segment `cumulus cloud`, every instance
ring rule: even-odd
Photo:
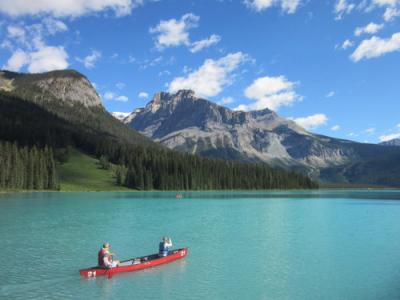
[[[393,52],[400,50],[400,32],[393,34],[389,39],[384,39],[374,36],[361,42],[361,43],[352,54],[350,58],[355,62],[357,62],[363,59],[369,59],[374,58]]]
[[[384,13],[383,17],[386,22],[389,22],[393,20],[397,17],[400,16],[400,10],[393,7],[387,7]]]
[[[235,109],[248,111],[249,110],[259,110],[267,108],[276,111],[282,106],[288,106],[292,105],[296,100],[302,99],[294,90],[297,83],[289,81],[284,76],[272,77],[265,76],[257,79],[249,86],[245,89],[245,96],[250,99],[255,100],[255,102],[249,105],[240,105]]]
[[[139,98],[148,98],[149,96],[150,95],[146,92],[140,92],[138,95]]]
[[[129,98],[127,96],[123,95],[119,95],[113,92],[109,91],[108,91],[104,93],[103,98],[106,100],[113,100],[121,102],[125,102],[129,101]]]
[[[333,91],[331,91],[325,95],[326,98],[330,98],[334,96],[335,96],[335,92]]]
[[[347,39],[346,39],[341,46],[342,49],[345,50],[349,48],[354,46],[354,44],[351,40]]]
[[[20,71],[21,68],[29,63],[30,59],[29,55],[25,52],[20,49],[17,49],[12,55],[7,62],[3,67],[3,68],[7,70],[16,72]]]
[[[30,53],[30,62],[27,70],[31,73],[36,73],[49,71],[54,70],[59,70],[67,68],[68,64],[67,60],[68,56],[63,47],[45,46],[37,51]]]
[[[116,85],[116,87],[120,90],[124,89],[126,86],[126,84],[122,82],[118,82]]]
[[[172,82],[167,85],[170,92],[175,92],[182,89],[189,89],[194,90],[197,95],[205,97],[209,97],[214,96],[220,93],[224,87],[231,84],[233,80],[232,76],[232,72],[248,59],[247,55],[241,52],[237,52],[226,55],[218,60],[208,59],[204,62],[202,66],[184,76],[175,78]]]
[[[220,42],[221,38],[220,36],[214,34],[209,37],[209,38],[197,41],[192,43],[190,49],[191,52],[194,53],[198,52],[205,48],[209,47],[216,44]]]
[[[197,27],[200,17],[190,13],[189,13],[182,16],[179,20],[173,19],[167,20],[163,20],[155,27],[150,28],[150,33],[157,34],[156,38],[156,47],[161,50],[167,47],[171,47],[183,45],[189,46],[190,44],[189,34],[188,30],[192,28]]]
[[[117,96],[115,99],[116,101],[125,102],[129,101],[128,97],[123,95],[119,95],[121,96]]]
[[[82,59],[81,58],[77,58],[78,61],[84,64],[85,68],[89,69],[94,68],[95,65],[97,61],[101,58],[101,54],[99,51],[93,50],[92,49],[92,53]]]
[[[108,91],[109,92],[105,92],[103,98],[104,96],[104,99],[108,100],[112,100],[116,97],[115,93]]]
[[[182,16],[179,20],[175,19],[165,20],[161,20],[158,25],[149,29],[150,33],[156,35],[155,38],[156,48],[161,51],[168,47],[186,46],[192,53],[196,53],[200,51],[205,48],[209,47],[218,43],[222,38],[218,35],[214,34],[207,38],[193,42],[191,42],[190,37],[189,30],[193,28],[198,27],[199,23],[200,17],[195,15],[191,13],[189,13]]]
[[[367,34],[374,34],[381,30],[384,26],[384,24],[377,24],[372,22],[367,25],[363,27],[357,27],[354,32],[355,36],[359,36],[364,33]]]
[[[332,132],[333,131],[337,131],[340,130],[340,125],[335,125],[331,127]]]
[[[8,27],[7,25],[7,35],[9,38],[17,40],[22,43],[25,43],[25,38],[26,34],[25,29],[20,26],[13,25],[9,25]]]
[[[28,71],[33,73],[50,71],[53,70],[64,69],[68,67],[68,54],[62,46],[52,46],[46,45],[44,38],[47,36],[53,35],[58,32],[67,31],[68,27],[62,22],[50,17],[46,17],[39,23],[29,24],[12,24],[7,27],[7,33],[6,38],[2,43],[7,49],[11,51],[11,56],[3,67],[8,70],[19,71],[26,66]],[[0,6],[5,4],[0,0]]]
[[[314,129],[322,125],[324,125],[327,123],[328,119],[326,115],[324,114],[317,114],[306,117],[292,119],[301,126],[306,129]]]
[[[301,0],[245,0],[245,4],[252,9],[253,9],[258,12],[265,10],[274,6],[280,7],[282,11],[291,14],[295,13],[297,9],[300,5],[301,4]]]
[[[68,29],[67,25],[63,22],[59,20],[50,17],[43,19],[43,24],[45,25],[47,30],[49,33],[49,34],[53,35],[59,32],[63,32],[68,30]]]
[[[394,134],[385,135],[381,135],[379,138],[381,142],[384,142],[389,141],[395,139],[399,139],[400,137],[400,133],[392,133]]]
[[[131,1],[133,0],[59,0],[55,1],[41,0],[28,1],[24,0],[0,0],[0,12],[14,17],[28,15],[41,15],[46,14],[58,17],[76,17],[91,13],[96,13],[108,10],[114,12],[116,16],[124,16],[130,13],[135,4],[140,4],[141,0]]]
[[[68,56],[63,47],[46,46],[34,51],[29,53],[25,52],[20,49],[16,50],[9,59],[4,67],[4,69],[15,71],[20,71],[22,67],[27,66],[30,73],[38,73],[47,71],[64,69],[68,67],[68,61],[67,63]]]
[[[345,14],[349,14],[354,10],[355,6],[355,4],[351,3],[346,0],[336,0],[334,11],[336,15],[336,20],[341,20]]]

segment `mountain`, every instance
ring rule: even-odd
[[[388,179],[383,171],[375,175],[372,170],[366,170],[362,177],[353,176],[357,173],[353,168],[360,169],[365,164],[380,158],[390,157],[400,153],[392,149],[386,149],[377,145],[365,144],[314,134],[299,126],[293,121],[280,117],[274,112],[268,109],[246,112],[232,110],[195,96],[194,91],[182,90],[174,94],[161,92],[156,94],[152,100],[143,108],[137,109],[122,121],[147,136],[171,149],[211,157],[215,157],[252,162],[265,162],[271,165],[304,172],[325,182],[341,182],[375,184],[388,183],[396,185],[400,182],[400,170],[395,173],[397,177]]]
[[[397,139],[388,140],[390,141],[381,142],[380,145],[389,146],[400,146],[400,138],[395,138]]]
[[[94,138],[107,137],[113,140],[135,145],[142,145],[160,147],[158,145],[134,130],[128,128],[116,120],[105,109],[98,94],[88,79],[83,75],[73,70],[65,70],[34,74],[27,74],[4,71],[0,71],[0,95],[3,108],[0,114],[3,115],[1,124],[4,129],[6,123],[20,134],[26,135],[25,139],[30,139],[26,133],[32,130],[32,136],[40,135],[39,129],[33,130],[36,126],[34,120],[51,125],[49,119],[53,122],[53,131],[58,129],[65,132],[59,135],[51,134],[53,139],[62,144],[64,143],[62,134],[69,139],[76,139],[78,135],[88,134]],[[6,130],[2,133],[3,139],[12,140],[16,138],[16,132],[12,133]],[[31,114],[24,112],[31,109],[36,112]],[[81,141],[71,141],[77,144]]]
[[[97,93],[87,78],[78,72],[71,70],[34,74],[23,74],[0,71],[0,188],[14,189],[53,189],[64,185],[58,179],[75,177],[86,172],[71,173],[71,168],[58,168],[59,178],[55,172],[55,167],[68,163],[72,153],[79,153],[91,157],[99,162],[99,168],[109,170],[113,177],[109,180],[117,185],[142,190],[175,190],[238,189],[313,188],[318,186],[307,177],[300,174],[271,169],[267,164],[258,165],[200,157],[173,151],[146,137],[119,121],[105,110]],[[83,164],[70,164],[76,169],[85,168]],[[82,187],[90,178],[81,178],[79,180]]]
[[[111,115],[117,119],[121,121],[127,117],[130,113],[122,112],[112,112]]]

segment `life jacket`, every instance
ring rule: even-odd
[[[103,247],[98,253],[98,265],[103,267],[105,266],[104,263],[104,257],[106,253],[106,251]]]

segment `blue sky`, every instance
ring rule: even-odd
[[[94,84],[109,111],[129,112],[138,107],[143,107],[157,91],[175,91],[182,88],[193,88],[198,95],[231,108],[246,110],[271,108],[283,117],[292,118],[310,130],[321,134],[364,142],[376,142],[400,135],[400,0],[343,0],[327,1],[305,0],[194,0],[68,0],[48,1],[0,0],[0,63],[3,69],[25,72],[41,72],[56,69],[75,69],[86,75]]]

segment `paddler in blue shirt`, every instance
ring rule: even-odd
[[[168,255],[170,250],[172,246],[172,242],[170,238],[164,236],[159,244],[159,256],[161,256],[163,257]]]

